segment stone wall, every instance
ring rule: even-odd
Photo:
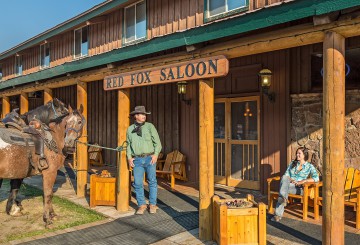
[[[291,119],[291,158],[294,159],[296,150],[299,146],[304,146],[310,150],[309,156],[312,163],[322,172],[323,154],[323,145],[322,140],[323,136],[322,123],[322,93],[312,93],[310,94],[291,95],[292,110]],[[360,91],[358,90],[346,91],[346,103],[345,148],[345,167],[353,167],[360,168]]]

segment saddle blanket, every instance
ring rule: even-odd
[[[33,141],[31,136],[28,134],[23,133],[18,130],[14,128],[10,128],[0,127],[0,138],[5,142],[9,144],[22,146],[26,146],[26,140],[28,143],[28,145],[34,147],[34,141]]]

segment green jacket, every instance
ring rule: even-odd
[[[142,135],[141,137],[136,134],[131,132],[135,129],[135,124],[132,124],[127,130],[127,158],[130,159],[134,156],[154,152],[154,155],[158,156],[162,148],[162,147],[158,133],[155,127],[152,123],[145,122],[145,124],[141,127]]]

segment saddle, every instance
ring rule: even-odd
[[[0,129],[1,137],[5,142],[9,144],[23,146],[28,147],[29,160],[32,167],[40,171],[41,171],[49,167],[46,159],[44,155],[44,144],[51,150],[58,153],[58,149],[55,141],[53,141],[52,136],[50,132],[50,128],[36,119],[35,119],[29,123],[29,127],[17,112],[17,108],[10,113],[6,115],[2,122],[6,126],[1,128]],[[30,147],[35,147],[35,153],[40,156],[38,164],[33,163],[32,160]]]

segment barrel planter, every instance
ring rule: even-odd
[[[217,196],[213,196],[213,238],[219,245],[232,244],[266,244],[266,205],[263,203],[256,203],[254,200],[252,195],[248,195],[247,198],[239,199],[221,199]],[[235,200],[239,203],[243,203],[247,202],[252,203],[252,207],[228,207],[230,203],[236,203]]]

